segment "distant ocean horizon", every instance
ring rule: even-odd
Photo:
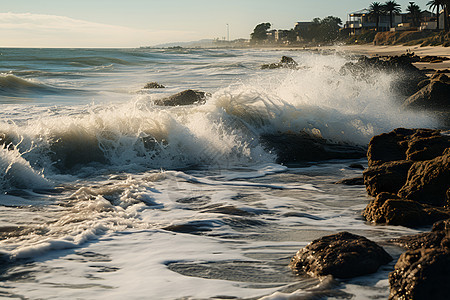
[[[367,165],[366,159],[307,161],[297,164],[280,163],[276,152],[261,141],[264,135],[302,132],[329,142],[365,147],[372,136],[399,127],[437,127],[440,123],[428,114],[403,111],[398,104],[400,97],[392,87],[397,75],[375,71],[363,77],[341,72],[342,65],[355,60],[354,56],[326,55],[303,51],[278,51],[255,49],[161,49],[143,48],[0,48],[0,188],[0,297],[29,299],[143,299],[206,299],[210,298],[287,299],[294,296],[309,298],[322,297],[386,298],[389,293],[387,275],[393,263],[382,268],[380,274],[337,282],[296,276],[287,266],[296,251],[314,239],[343,230],[361,234],[376,241],[421,231],[397,226],[370,226],[360,216],[369,199],[363,186],[334,185],[337,180],[361,175],[362,170],[351,168],[352,164]],[[154,101],[188,89],[209,93],[204,103],[173,107],[156,105]],[[299,65],[298,69],[261,70],[261,64],[278,62],[283,54],[292,57]],[[144,89],[149,81],[166,86],[160,89]],[[399,249],[386,247],[395,257]]]

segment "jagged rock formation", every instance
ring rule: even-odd
[[[376,223],[383,223],[395,225],[416,226],[431,224],[436,221],[450,217],[449,203],[450,187],[450,135],[442,134],[440,130],[421,129],[399,129],[373,137],[369,144],[368,157],[369,168],[363,172],[364,182],[369,195],[376,197],[366,208],[363,215],[369,221]]]

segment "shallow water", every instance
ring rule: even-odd
[[[279,299],[357,298],[362,299],[386,298],[388,294],[387,274],[393,267],[393,263],[382,268],[382,273],[339,282],[331,278],[316,279],[294,276],[287,266],[295,252],[315,238],[345,230],[379,241],[421,231],[392,226],[371,226],[360,217],[369,199],[363,187],[333,184],[342,178],[360,176],[363,171],[348,167],[353,163],[365,165],[366,160],[340,160],[279,165],[276,154],[259,141],[263,134],[301,131],[332,141],[365,146],[372,135],[400,127],[439,127],[433,116],[399,110],[399,96],[390,88],[397,76],[373,71],[362,79],[338,71],[351,57],[310,53],[249,50],[145,49],[1,49],[0,74],[0,131],[3,147],[0,151],[0,225],[1,269],[0,296],[29,299],[61,299],[143,298],[164,299],[252,298]],[[180,107],[160,107],[153,100],[190,88],[211,92],[205,104]],[[302,67],[298,70],[260,70],[260,64],[278,61],[282,55],[292,56]],[[166,85],[166,89],[148,90],[142,88],[151,80]],[[387,250],[395,257],[401,250],[387,245]]]

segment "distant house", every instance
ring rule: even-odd
[[[275,41],[278,42],[283,42],[287,41],[287,38],[290,31],[288,30],[277,30],[275,34]]]
[[[393,16],[393,25],[390,29],[390,21],[388,15],[383,15],[379,17],[379,31],[395,31],[418,30],[436,29],[435,13],[427,11],[423,11],[421,17],[421,25],[417,28],[412,26],[412,19],[410,14],[404,13]],[[375,30],[376,26],[376,19],[367,8],[356,12],[349,13],[347,22],[344,24],[344,28],[348,29],[351,35],[358,35],[367,30]],[[443,13],[441,17],[443,21]],[[440,25],[440,27],[444,25]]]
[[[437,23],[436,18],[437,20],[436,14],[431,13],[432,15],[432,17],[428,19],[422,21],[421,25],[419,29],[420,30],[436,30],[437,28]],[[442,9],[439,13],[439,29],[444,29],[444,9]]]
[[[357,35],[361,34],[365,30],[376,30],[376,17],[372,15],[368,9],[363,9],[358,11],[349,13],[348,15],[347,22],[344,24],[344,28],[349,29],[351,35]],[[383,16],[379,16],[379,22],[378,26],[380,31],[388,31],[390,26],[389,16],[385,15],[381,15]],[[393,26],[402,23],[402,18],[398,15],[393,16]]]
[[[302,32],[307,31],[309,28],[313,23],[314,22],[308,22],[300,21],[295,23],[294,30],[301,33]]]
[[[407,13],[401,14],[402,20],[402,22],[395,27],[390,30],[392,31],[398,31],[419,30],[423,30],[428,29],[421,25],[424,23],[428,24],[432,24],[430,22],[434,19],[435,21],[435,16],[436,15],[431,12],[424,10],[426,11],[422,11],[421,16],[421,23],[419,27],[414,27],[413,25],[413,21],[411,15]],[[436,25],[433,26],[436,27]]]
[[[301,41],[302,39],[303,34],[308,31],[308,30],[313,23],[314,22],[306,21],[300,21],[295,23],[294,30],[297,34],[297,41]]]

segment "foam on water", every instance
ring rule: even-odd
[[[294,132],[303,131],[318,135],[333,141],[342,141],[365,145],[373,135],[400,127],[435,127],[439,125],[432,116],[425,113],[407,111],[401,107],[400,97],[390,88],[399,75],[380,72],[374,72],[365,78],[357,78],[350,74],[344,75],[339,71],[347,60],[341,57],[333,56],[306,55],[299,63],[305,67],[298,70],[275,70],[268,76],[259,75],[245,82],[222,90],[213,95],[213,100],[228,113],[270,132],[278,131],[283,132],[290,131]]]
[[[158,94],[141,94],[126,103],[111,105],[100,104],[80,107],[78,112],[63,115],[45,114],[22,125],[4,124],[5,134],[25,139],[25,143],[38,145],[34,152],[39,152],[39,157],[33,158],[32,152],[26,156],[34,162],[41,159],[42,153],[60,169],[68,169],[80,164],[95,162],[118,165],[172,168],[201,165],[227,167],[274,161],[275,157],[266,151],[259,142],[260,135],[266,133],[304,132],[333,141],[365,145],[373,135],[400,127],[437,127],[437,121],[427,114],[408,111],[400,108],[398,97],[390,88],[396,75],[376,72],[363,79],[339,72],[346,59],[336,56],[307,55],[301,58],[305,68],[297,70],[258,71],[254,77],[214,92],[203,106],[163,107],[153,105],[153,101]],[[50,166],[40,165],[46,170]]]

